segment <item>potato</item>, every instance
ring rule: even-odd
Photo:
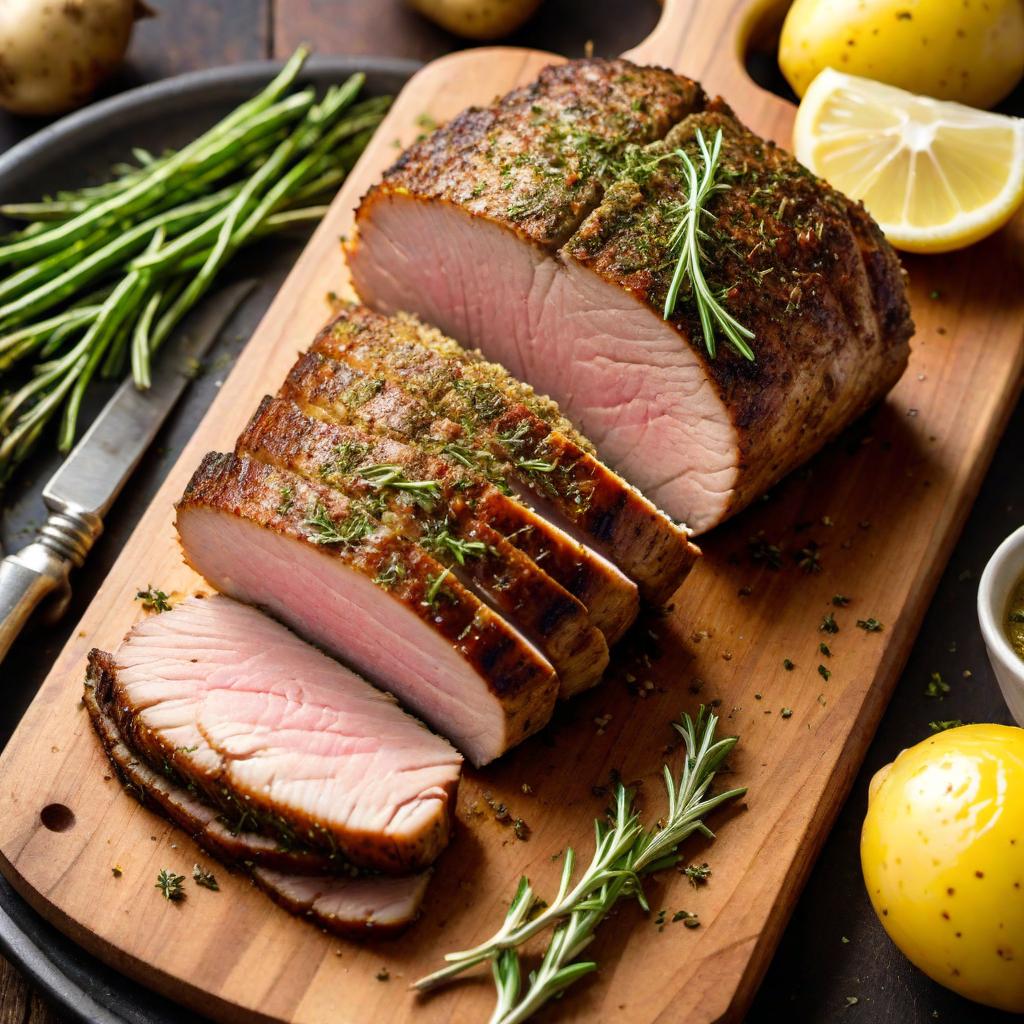
[[[783,26],[779,48],[779,64],[792,87],[800,97],[814,78],[825,67],[891,84],[913,92],[985,108],[991,107],[1008,94],[1024,74],[1024,1],[1016,0],[799,0],[794,1]]]
[[[0,4],[0,107],[19,114],[43,115],[60,113],[82,104],[91,96],[97,85],[119,65],[127,48],[135,19],[151,13],[137,0],[3,0]]]
[[[862,869],[869,896],[885,930],[903,953],[931,978],[970,999],[1011,1012],[1024,1012],[1024,729],[998,725],[970,725],[944,731],[903,752],[872,779],[861,842]]]
[[[480,41],[494,40],[512,32],[528,20],[539,6],[541,0],[409,0],[410,6],[443,28],[459,36]]]

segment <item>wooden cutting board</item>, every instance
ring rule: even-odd
[[[327,936],[276,907],[242,877],[220,870],[221,893],[194,888],[180,906],[164,901],[153,885],[161,867],[190,876],[193,862],[209,863],[187,838],[128,797],[111,777],[79,702],[85,654],[94,645],[112,650],[141,610],[132,595],[150,582],[178,596],[201,585],[182,565],[172,526],[172,504],[205,451],[228,448],[261,395],[273,389],[328,314],[325,295],[347,287],[339,245],[358,198],[429,117],[439,120],[533,78],[552,55],[493,47],[458,53],[430,64],[411,80],[270,308],[208,414],[139,525],[0,759],[0,869],[41,914],[101,959],[196,1010],[227,1022],[485,1021],[493,1000],[487,976],[464,982],[423,1001],[406,984],[436,966],[443,952],[478,942],[495,928],[522,872],[548,892],[561,866],[553,857],[569,842],[589,856],[593,819],[605,806],[595,788],[615,769],[640,782],[649,820],[663,809],[657,776],[672,739],[669,720],[705,700],[718,703],[725,729],[741,736],[729,781],[749,786],[747,803],[714,819],[718,840],[686,850],[687,860],[711,864],[711,882],[696,890],[678,873],[650,882],[652,908],[699,913],[701,927],[659,926],[630,905],[603,927],[591,950],[602,969],[548,1014],[556,1019],[694,1022],[741,1018],[872,736],[1017,394],[1024,364],[1024,216],[990,240],[959,255],[908,260],[917,332],[909,371],[885,404],[762,502],[703,541],[705,557],[677,596],[675,613],[646,621],[619,653],[603,687],[565,707],[545,732],[484,772],[468,772],[460,798],[458,836],[437,867],[423,917],[401,940],[360,945]],[[659,27],[630,57],[671,66],[725,95],[752,129],[788,144],[794,108],[751,83],[740,62],[748,37],[772,4],[710,0],[669,0]],[[525,842],[494,817],[487,795],[530,826]],[[856,620],[873,617],[885,624],[881,633],[858,630]],[[819,632],[822,617],[832,610],[840,632]],[[832,607],[836,592],[852,598],[848,608]]]

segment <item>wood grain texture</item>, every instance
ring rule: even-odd
[[[704,541],[705,559],[678,594],[675,614],[645,623],[601,689],[565,707],[545,732],[487,771],[468,774],[460,800],[460,834],[442,861],[422,919],[401,941],[358,946],[326,937],[271,905],[242,878],[223,876],[220,895],[195,889],[183,905],[166,904],[152,886],[162,866],[186,873],[199,854],[187,839],[126,797],[109,775],[78,701],[86,649],[114,645],[139,612],[130,595],[150,581],[181,594],[199,584],[182,566],[171,526],[171,504],[204,451],[228,446],[262,393],[273,388],[328,312],[321,296],[346,284],[336,238],[349,229],[353,204],[395,154],[393,140],[410,141],[424,112],[439,120],[534,76],[548,56],[521,50],[483,49],[443,57],[414,78],[301,259],[65,649],[0,761],[0,868],[50,921],[108,962],[194,1008],[228,1021],[481,1020],[490,1012],[490,981],[474,979],[421,1002],[406,992],[406,983],[436,964],[443,950],[469,945],[490,932],[523,871],[545,892],[560,868],[550,857],[568,842],[589,850],[592,819],[605,802],[591,790],[613,768],[644,784],[644,802],[652,818],[662,809],[656,776],[671,739],[668,720],[702,700],[718,701],[727,727],[743,738],[733,761],[734,780],[750,786],[749,802],[713,822],[720,836],[710,849],[693,846],[688,857],[713,862],[712,883],[696,891],[678,874],[651,885],[651,905],[700,913],[701,929],[658,928],[632,907],[624,908],[591,948],[604,969],[552,1014],[566,1019],[656,1021],[739,1019],[753,992],[813,859],[862,758],[1021,383],[1024,310],[1024,218],[968,253],[909,263],[918,331],[910,369],[887,403],[763,502]],[[676,67],[724,93],[750,127],[782,141],[788,140],[793,108],[753,87],[735,60],[751,18],[745,3],[670,1],[661,28],[634,56]],[[486,810],[485,791],[529,822],[533,835],[521,843]],[[74,810],[75,826],[57,834],[40,825],[40,808],[56,801]],[[748,540],[760,534],[784,550],[779,570],[751,560]],[[837,590],[853,597],[849,608],[834,610],[841,632],[826,636],[817,629]],[[814,544],[820,552],[821,573],[805,573],[798,563]],[[859,631],[854,622],[872,615],[886,624],[882,633]],[[376,980],[384,964],[391,980]]]

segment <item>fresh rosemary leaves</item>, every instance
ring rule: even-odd
[[[705,346],[711,358],[716,355],[716,327],[740,355],[749,360],[756,358],[748,342],[754,340],[755,334],[738,322],[721,304],[722,295],[715,293],[707,283],[702,264],[705,257],[701,243],[707,236],[702,226],[702,219],[710,214],[706,207],[710,197],[730,187],[716,180],[723,137],[720,128],[716,133],[710,150],[699,127],[695,133],[703,164],[700,174],[689,154],[680,148],[673,153],[681,161],[687,180],[687,201],[680,207],[678,223],[669,240],[669,252],[679,254],[664,304],[663,318],[667,320],[674,314],[684,280],[688,280],[700,321]]]
[[[498,1000],[490,1024],[518,1024],[581,977],[598,969],[595,962],[576,959],[593,938],[596,928],[622,898],[633,897],[648,911],[641,880],[645,875],[677,865],[681,859],[678,846],[694,832],[714,838],[701,819],[717,807],[747,792],[743,787],[708,796],[713,777],[737,742],[736,738],[714,739],[718,718],[702,707],[695,720],[685,714],[673,725],[683,738],[686,756],[677,781],[666,764],[662,770],[669,806],[659,827],[645,829],[634,807],[634,791],[618,783],[610,821],[595,821],[596,847],[590,863],[573,886],[575,851],[567,847],[558,893],[548,904],[537,897],[528,879],[522,877],[503,924],[491,938],[470,950],[447,954],[448,965],[414,983],[420,991],[430,990],[479,963],[490,962]],[[554,930],[539,966],[523,979],[518,948],[533,936],[550,927]]]

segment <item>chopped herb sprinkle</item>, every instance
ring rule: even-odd
[[[790,658],[785,658],[783,661],[783,666],[786,671],[791,671],[795,668],[795,664]]]
[[[192,876],[196,884],[201,887],[214,891],[219,891],[219,885],[214,874],[204,869],[197,863],[193,866]]]
[[[924,695],[929,698],[936,699],[941,699],[950,692],[951,687],[938,672],[932,672],[924,691]]]
[[[831,673],[829,669],[823,664],[819,664],[817,669],[818,673],[823,679],[827,681],[830,679]]]
[[[153,588],[151,584],[147,589],[137,592],[135,599],[141,601],[144,609],[158,613],[170,610],[171,606],[167,594],[161,590]]]
[[[856,626],[868,632],[881,632],[884,628],[881,622],[875,618],[871,617],[866,619],[857,619]]]
[[[186,896],[184,889],[185,876],[176,874],[162,868],[158,875],[155,887],[159,888],[165,899],[172,902],[184,900]]]
[[[849,597],[842,594],[835,594],[832,598],[832,604],[837,607],[845,607],[849,604],[851,599]]]
[[[839,627],[835,620],[833,612],[828,612],[823,618],[819,627],[819,631],[831,634],[837,634],[839,631]]]
[[[932,733],[937,733],[963,726],[965,723],[958,718],[953,720],[942,720],[930,721],[929,726]]]

